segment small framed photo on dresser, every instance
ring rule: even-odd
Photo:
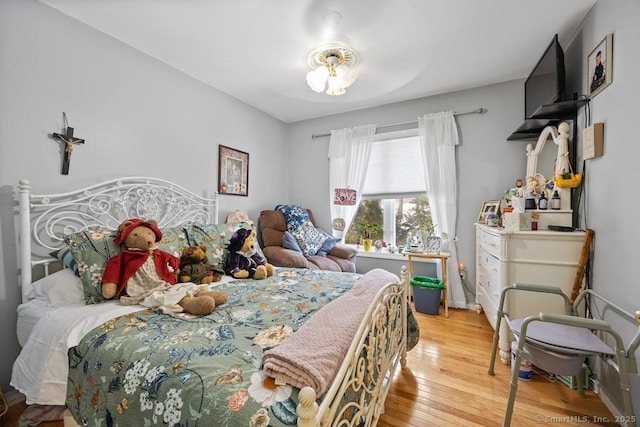
[[[477,221],[479,223],[486,223],[485,219],[486,215],[490,214],[494,214],[498,215],[500,208],[500,200],[494,200],[492,201],[484,201],[478,216]]]

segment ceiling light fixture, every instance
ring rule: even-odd
[[[319,47],[315,49],[308,55],[307,60],[308,64],[313,70],[308,72],[306,76],[307,83],[312,90],[319,93],[325,91],[326,94],[335,96],[345,94],[345,89],[353,84],[359,74],[355,69],[359,62],[358,56],[354,50],[344,44],[338,43],[330,43]]]

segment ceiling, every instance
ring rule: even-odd
[[[243,0],[39,0],[44,3],[211,86],[263,111],[287,123],[527,77],[555,33],[559,34],[561,44],[565,46],[596,0]],[[314,92],[306,85],[307,56],[316,46],[327,41],[339,41],[350,45],[359,55],[358,78],[343,96],[333,96]]]

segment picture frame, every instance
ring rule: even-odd
[[[613,47],[613,34],[607,34],[589,54],[587,58],[587,93],[591,99],[601,92],[612,83]]]
[[[485,219],[484,215],[488,213],[492,213],[499,214],[500,208],[500,200],[492,200],[490,201],[484,201],[482,204],[477,220],[478,223],[485,223]]]
[[[249,154],[223,145],[219,145],[218,162],[218,190],[219,194],[242,196],[248,196],[249,158]]]

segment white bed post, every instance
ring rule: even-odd
[[[404,286],[404,298],[406,303],[402,304],[402,325],[404,333],[404,338],[402,347],[400,350],[401,354],[401,358],[400,362],[401,368],[405,368],[407,363],[408,325],[407,317],[408,315],[408,306],[410,302],[410,286],[407,266],[404,264],[401,268],[401,272],[400,277],[401,286]]]
[[[317,417],[319,406],[316,402],[316,394],[313,388],[309,387],[303,387],[300,391],[298,397],[299,401],[296,412],[298,416],[297,425],[299,427],[316,427],[319,425]]]
[[[28,180],[20,180],[18,186],[19,210],[20,224],[19,222],[20,231],[19,233],[20,239],[19,243],[20,247],[20,284],[22,296],[22,302],[26,304],[27,300],[24,292],[25,286],[30,286],[32,279],[31,250],[30,197],[30,185]]]

